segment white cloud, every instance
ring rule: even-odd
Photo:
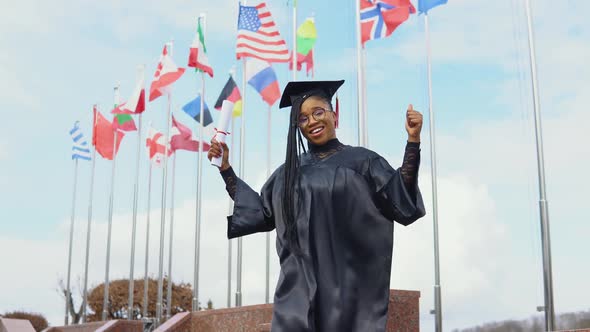
[[[158,25],[170,26],[196,31],[196,20],[205,7],[202,2],[194,1],[177,0],[165,2],[158,1],[140,2],[136,1],[126,2],[115,0],[96,2],[75,2],[64,0],[49,3],[30,0],[19,2],[5,8],[0,15],[0,19],[4,22],[3,27],[0,31],[0,40],[4,43],[28,36],[52,36],[56,34],[67,35],[71,25],[76,25],[78,29],[101,29],[105,31],[110,31],[123,43],[139,37],[148,37],[153,34]],[[224,0],[213,6],[207,6],[207,29],[208,33],[229,37],[234,34],[237,26],[237,17],[238,9],[237,2]]]
[[[56,23],[64,22],[64,18],[68,17],[68,10],[62,10],[62,8],[67,8],[70,6],[62,6],[62,4],[36,1],[20,1],[10,6],[5,6],[4,10],[0,13],[0,18],[3,22],[3,27],[0,31],[0,40],[14,38],[19,33],[39,33],[47,35],[55,31],[57,27]]]
[[[439,177],[439,226],[441,285],[446,329],[514,316],[526,316],[530,311],[530,299],[534,294],[534,288],[522,290],[522,298],[508,300],[496,294],[509,293],[525,286],[527,282],[511,283],[513,273],[519,270],[523,273],[532,272],[529,265],[519,266],[523,263],[521,255],[511,255],[510,251],[517,246],[510,237],[507,224],[498,215],[495,200],[487,187],[463,176]],[[420,306],[422,328],[430,330],[433,318],[427,313],[433,308],[434,260],[432,221],[432,201],[429,176],[422,176],[422,190],[428,210],[428,215],[407,228],[398,226],[395,231],[394,258],[392,280],[392,288],[421,290]]]
[[[508,74],[515,74],[515,62],[519,61],[526,65],[524,69],[528,72],[528,39],[524,4],[512,1],[457,0],[452,3],[432,11],[430,15],[430,36],[432,59],[435,66],[439,64],[488,65],[501,68]],[[539,60],[539,66],[547,70],[556,70],[563,74],[561,66],[567,64],[566,73],[576,74],[575,66],[570,66],[573,62],[579,64],[585,73],[589,68],[583,64],[590,50],[590,45],[585,42],[590,34],[583,23],[584,17],[578,13],[590,11],[590,3],[567,2],[557,7],[542,1],[533,6],[533,15],[537,53]],[[426,50],[423,15],[416,15],[401,26],[404,33],[394,36],[396,42],[380,42],[368,43],[367,49],[376,59],[373,66],[380,66],[388,60],[398,57],[411,64],[424,64]],[[570,75],[578,81],[584,82],[585,75]],[[555,17],[559,17],[561,21],[568,24],[556,24]]]
[[[44,313],[52,324],[61,324],[63,317],[61,299],[56,291],[59,279],[65,279],[69,225],[68,221],[63,223],[53,236],[41,241],[2,237],[0,243],[0,252],[13,252],[19,255],[9,255],[3,262],[3,272],[0,281],[3,285],[22,285],[18,287],[5,288],[0,305],[0,312],[17,309],[31,310]],[[216,308],[226,307],[227,285],[227,256],[226,219],[228,204],[227,200],[204,200],[203,205],[199,286],[201,303],[211,298]],[[194,198],[183,201],[174,209],[173,280],[193,283],[195,218]],[[257,235],[244,238],[243,304],[258,304],[264,301],[264,274],[259,273],[264,270],[265,235]],[[131,214],[114,215],[113,222],[110,272],[110,280],[129,277],[131,222]],[[103,218],[93,222],[90,254],[89,287],[103,282],[106,259],[106,245],[107,223]],[[86,230],[86,219],[81,217],[76,220],[72,274],[72,286],[77,286],[76,278],[83,279]],[[149,273],[151,277],[157,277],[158,271],[161,210],[153,209],[150,215],[150,246]],[[146,222],[147,214],[138,214],[134,278],[143,278],[144,272]],[[271,295],[277,280],[278,267],[273,236],[271,240],[271,260],[272,266]],[[169,218],[167,214],[165,233],[164,275],[168,270]],[[237,246],[234,240],[233,287],[235,293],[235,250]]]
[[[543,303],[540,235],[539,231],[537,174],[532,122],[523,126],[523,119],[514,114],[499,120],[468,124],[465,129],[454,135],[441,135],[438,142],[439,172],[439,220],[444,318],[446,328],[473,326],[488,321],[527,317],[535,314],[534,308]],[[590,267],[578,253],[585,251],[576,239],[586,228],[575,210],[584,205],[590,179],[584,170],[590,168],[590,158],[566,142],[590,142],[590,131],[586,129],[590,116],[580,106],[586,103],[578,99],[579,104],[558,116],[544,117],[545,163],[547,172],[550,219],[552,223],[554,293],[557,312],[582,310],[585,305],[575,295],[588,290],[582,276],[590,271]],[[421,315],[423,325],[428,331],[432,326],[432,318],[427,313],[432,308],[433,260],[431,217],[427,217],[410,228],[397,227],[393,285],[397,287],[422,290]],[[429,169],[422,167],[422,191],[431,207]],[[575,270],[568,268],[571,263],[577,265]],[[429,149],[426,144],[423,149],[424,156]]]
[[[18,60],[10,57],[5,53],[0,54],[0,77],[4,77],[0,83],[0,88],[3,104],[10,105],[11,109],[20,108],[30,110],[39,110],[41,107],[41,101],[38,95],[32,92],[31,86],[37,86],[38,81],[28,78]],[[3,110],[3,112],[10,112],[7,110]],[[25,77],[27,77],[27,82],[25,82]]]

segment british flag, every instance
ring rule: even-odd
[[[408,19],[410,14],[414,14],[416,11],[410,0],[360,0],[360,9],[361,39],[363,45],[369,40],[387,37],[392,34],[395,29],[401,24]]]

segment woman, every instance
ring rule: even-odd
[[[424,207],[417,183],[420,154],[419,147],[422,115],[409,106],[405,125],[408,137],[403,165],[399,171],[394,170],[379,154],[364,148],[344,145],[336,139],[335,127],[336,117],[331,104],[331,98],[344,81],[290,82],[283,92],[280,107],[292,106],[285,163],[274,172],[258,194],[236,176],[228,162],[228,147],[213,140],[207,158],[224,156],[220,170],[228,192],[234,201],[233,215],[228,218],[228,239],[259,232],[277,230],[276,245],[281,267],[279,279],[275,292],[272,331],[384,331],[389,299],[389,287],[393,241],[393,220],[407,226],[424,215]],[[305,151],[301,135],[306,138],[309,151]]]

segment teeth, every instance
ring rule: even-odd
[[[314,134],[317,133],[323,129],[323,127],[318,127],[320,128],[315,129],[310,133]]]

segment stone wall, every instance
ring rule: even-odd
[[[114,332],[143,332],[143,323],[140,321],[118,320],[111,320],[104,322],[104,321],[64,326],[49,327],[42,332]]]
[[[172,317],[156,329],[157,332],[260,332],[270,331],[270,324],[272,317],[272,304],[264,304],[231,308],[180,313]],[[419,305],[420,291],[390,290],[388,317],[386,332],[419,332]],[[48,328],[43,332],[141,332],[144,324],[140,321],[112,320],[107,322],[97,322],[75,325]],[[575,332],[590,332],[585,330]]]
[[[174,316],[155,330],[159,332],[183,332],[187,331],[196,332],[261,332],[270,331],[270,324],[272,317],[272,304],[246,306],[235,308],[220,309],[178,314]],[[388,314],[388,321],[386,331],[391,332],[403,331],[408,332],[419,332],[419,301],[420,293],[415,291],[391,290]]]

